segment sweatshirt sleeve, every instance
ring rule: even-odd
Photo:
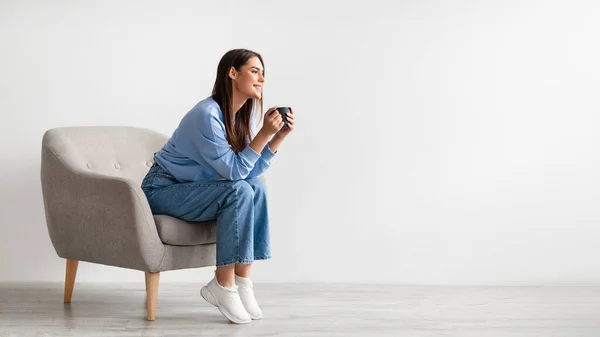
[[[205,162],[217,173],[222,177],[229,180],[238,180],[245,179],[252,172],[261,156],[248,145],[244,150],[236,154],[227,141],[225,127],[222,121],[220,120],[216,111],[208,111],[196,114],[191,118],[190,123],[186,123],[186,131],[190,134],[189,138],[193,147],[190,152],[190,157],[200,162]]]
[[[268,143],[263,150],[259,159],[250,173],[249,172],[248,178],[254,178],[259,176],[266,172],[270,166],[273,159],[275,155],[271,150]]]

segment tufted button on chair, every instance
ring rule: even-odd
[[[86,126],[82,127],[62,127],[46,130],[42,140],[41,163],[41,182],[47,227],[52,244],[58,256],[66,260],[64,303],[70,303],[72,295],[78,263],[82,261],[138,270],[145,272],[147,299],[147,320],[155,320],[159,275],[163,271],[210,266],[215,266],[216,244],[216,225],[215,221],[196,223],[187,222],[165,215],[153,215],[140,185],[143,178],[153,164],[153,154],[161,148],[169,137],[148,129],[120,126]]]

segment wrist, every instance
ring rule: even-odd
[[[270,138],[274,135],[270,134],[263,129],[262,129],[260,130],[259,130],[256,136],[257,137],[259,137],[267,139],[272,139]]]
[[[277,134],[276,132],[275,136],[274,134],[272,140],[283,139],[286,137],[282,134],[278,132]]]

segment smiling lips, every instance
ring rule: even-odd
[[[262,85],[254,85],[254,87],[260,91],[261,93],[262,91]]]

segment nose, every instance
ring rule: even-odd
[[[260,82],[264,82],[265,80],[264,75],[260,73],[259,74],[259,78],[258,78]]]

